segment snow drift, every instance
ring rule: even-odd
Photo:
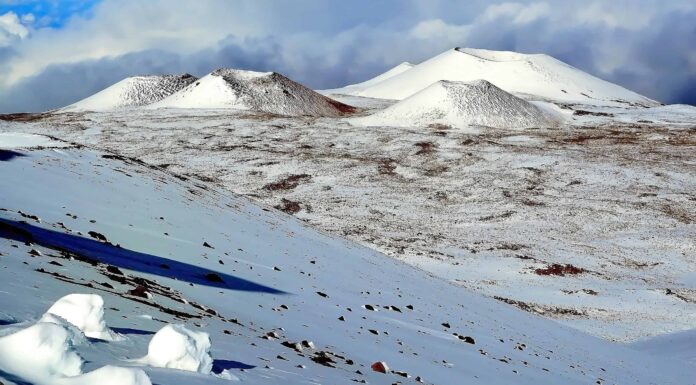
[[[72,347],[76,338],[75,334],[69,329],[61,325],[45,322],[41,322],[4,337],[0,338],[0,366],[4,372],[11,373],[32,382],[41,382],[52,376],[75,376],[81,374],[82,360]]]
[[[102,367],[86,374],[82,374],[83,360],[74,349],[74,345],[83,338],[75,329],[57,323],[51,322],[39,322],[29,327],[0,338],[0,371],[10,378],[15,377],[22,384],[24,380],[37,385],[91,385],[95,384],[106,385],[151,385],[149,378],[143,370],[110,366]]]
[[[189,74],[181,75],[162,75],[140,76],[128,77],[93,95],[61,109],[61,111],[108,111],[122,108],[144,106],[158,101],[182,89],[197,79],[197,78]]]
[[[209,335],[204,332],[191,331],[182,325],[174,325],[170,324],[159,330],[153,337],[148,348],[148,355],[136,362],[156,367],[169,368],[202,373],[208,375],[211,371],[213,361],[209,351],[211,346]]]
[[[293,116],[338,116],[348,112],[352,112],[354,108],[326,97],[284,76],[274,72],[259,72],[231,69],[218,69],[176,93],[159,102],[153,104],[147,108],[230,108]]]
[[[430,124],[442,124],[460,128],[474,125],[501,128],[522,128],[555,126],[559,122],[557,118],[528,102],[506,92],[485,80],[479,80],[471,82],[438,81],[425,89],[381,111],[369,116],[352,119],[353,123],[361,125],[414,126],[426,126]]]
[[[507,91],[529,99],[543,99],[573,103],[596,104],[629,104],[645,106],[658,105],[655,101],[619,86],[586,73],[547,55],[539,54],[524,54],[512,52],[464,48],[451,49],[404,72],[381,81],[366,88],[349,86],[332,92],[368,97],[400,100],[408,97],[440,80],[461,81],[486,80]]]
[[[104,312],[104,302],[101,296],[93,294],[70,294],[61,298],[51,306],[42,319],[45,322],[51,322],[51,315],[58,316],[76,327],[88,337],[110,341],[117,339],[117,335],[107,328],[106,324],[103,318]]]

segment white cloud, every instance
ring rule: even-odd
[[[432,19],[419,22],[410,32],[410,36],[419,39],[423,39],[444,38],[450,40],[456,39],[462,42],[466,37],[470,27],[466,25],[457,25],[449,24],[440,19]]]
[[[13,41],[17,39],[25,39],[29,34],[29,30],[20,21],[20,19],[16,13],[12,12],[8,12],[0,16],[0,46],[4,46],[8,45]]]
[[[59,29],[43,27],[41,20],[31,21],[31,16],[3,15],[10,27],[0,24],[0,48],[9,44],[11,49],[0,52],[0,90],[70,67],[77,70],[69,76],[92,78],[90,92],[112,80],[102,62],[130,63],[129,71],[188,71],[198,74],[220,65],[245,65],[250,69],[278,70],[316,87],[339,86],[335,82],[360,81],[404,60],[419,62],[454,46],[514,50],[531,53],[548,53],[579,67],[610,79],[611,73],[628,70],[648,79],[655,67],[643,66],[638,58],[643,41],[660,35],[676,14],[687,15],[696,9],[694,0],[545,0],[521,0],[504,2],[484,0],[413,0],[337,2],[332,4],[319,0],[298,0],[291,2],[276,2],[269,0],[220,0],[173,2],[166,0],[103,0],[85,16],[73,16]],[[687,33],[672,38],[686,48],[669,54],[694,67],[694,55],[687,40],[694,36]],[[142,63],[133,58],[123,61],[121,57],[129,54],[145,58]],[[161,59],[143,52],[156,49]]]

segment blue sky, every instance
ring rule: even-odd
[[[292,1],[246,0],[227,1],[221,0],[178,1],[158,0],[88,0],[46,1],[0,0],[0,112],[42,110],[62,106],[89,95],[127,76],[154,73],[191,73],[199,76],[220,67],[278,71],[313,88],[330,88],[367,79],[403,61],[419,62],[455,46],[508,50],[530,53],[547,53],[593,74],[664,102],[696,104],[696,3],[692,0],[525,0],[495,1],[473,0],[296,0]]]
[[[71,0],[41,1],[28,1],[18,0],[16,1],[0,1],[0,15],[10,12],[20,15],[32,14],[36,18],[35,26],[58,28],[62,27],[68,20],[72,16],[87,16],[93,7],[100,0]]]

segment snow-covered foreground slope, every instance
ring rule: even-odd
[[[157,75],[128,77],[101,91],[95,94],[63,108],[62,111],[108,111],[128,107],[137,107],[147,105],[161,100],[182,89],[198,79],[190,74],[184,74],[182,75]]]
[[[664,360],[624,346],[604,341],[471,293],[366,248],[318,232],[293,218],[218,191],[203,183],[176,176],[126,158],[74,148],[29,150],[15,148],[16,156],[0,161],[0,172],[10,189],[4,189],[0,206],[0,315],[2,336],[31,327],[56,300],[69,293],[96,293],[103,297],[105,323],[124,339],[109,341],[88,340],[75,346],[85,361],[84,372],[110,365],[144,369],[154,384],[228,383],[226,378],[238,378],[242,383],[331,384],[357,382],[377,383],[476,384],[693,384],[693,369],[678,360]],[[213,373],[207,374],[144,366],[144,360],[154,333],[170,323],[182,323],[189,329],[210,334]],[[370,370],[371,364],[383,360],[391,369],[385,374]],[[6,383],[23,383],[9,373],[0,373]]]
[[[568,103],[654,106],[656,102],[624,88],[588,74],[549,56],[541,54],[531,55],[512,52],[464,48],[454,48],[434,57],[404,72],[363,88],[354,89],[350,87],[332,90],[333,93],[343,93],[374,98],[395,99],[404,99],[440,80],[461,81],[486,80],[507,91],[528,99],[542,99]]]
[[[412,127],[425,127],[436,124],[460,128],[467,128],[474,126],[519,129],[534,127],[554,127],[560,123],[560,117],[555,116],[526,101],[504,91],[484,79],[470,82],[438,81],[413,95],[369,116],[350,119],[353,124],[375,126]]]
[[[147,108],[230,108],[264,112],[283,115],[296,116],[306,115],[313,116],[339,116],[344,113],[353,111],[353,108],[324,96],[275,72],[259,72],[229,69],[218,69],[178,92],[152,105]]]

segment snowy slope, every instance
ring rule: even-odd
[[[368,116],[351,119],[354,124],[377,126],[388,126],[425,127],[432,124],[440,124],[455,127],[482,126],[502,128],[552,127],[558,124],[559,119],[528,102],[504,91],[484,79],[470,82],[439,81],[385,109]]]
[[[156,102],[182,89],[198,79],[190,74],[184,74],[182,75],[165,75],[137,76],[126,78],[111,86],[89,97],[61,109],[61,111],[107,111],[127,107],[135,107],[142,106]]]
[[[225,195],[200,182],[187,180],[129,159],[78,149],[14,150],[22,155],[0,162],[3,180],[14,188],[4,190],[0,210],[0,283],[1,336],[30,327],[58,298],[70,293],[96,293],[103,297],[105,323],[124,338],[120,341],[84,341],[75,347],[85,361],[84,372],[110,365],[143,367],[154,384],[225,384],[228,378],[239,378],[243,383],[330,384],[361,382],[373,383],[480,384],[694,384],[692,368],[590,336],[471,293],[366,248],[317,232],[291,217],[255,205],[242,198]],[[189,330],[209,333],[212,342],[213,374],[149,367],[145,357],[154,332],[171,323],[184,324]],[[384,374],[370,370],[371,364],[383,360],[391,369]],[[0,373],[4,383],[22,383],[14,376]]]
[[[317,91],[325,95],[336,94],[344,94],[347,92],[355,93],[364,90],[369,87],[387,79],[405,72],[414,67],[414,64],[407,62],[402,62],[402,63],[375,77],[363,82],[346,86],[338,89],[329,89]]]
[[[464,81],[484,79],[507,91],[529,99],[544,99],[569,103],[596,104],[633,104],[651,106],[658,103],[636,93],[588,74],[549,56],[541,54],[531,55],[512,52],[462,48],[454,48],[415,66],[409,70],[366,88],[353,91],[349,89],[334,90],[335,93],[344,93],[367,97],[391,99],[403,99],[412,95],[439,80]]]
[[[315,116],[338,116],[348,112],[352,112],[353,108],[319,94],[279,74],[272,72],[259,72],[230,69],[218,69],[178,92],[157,103],[152,104],[147,108],[230,108],[257,111],[283,115],[298,116],[304,115]]]

